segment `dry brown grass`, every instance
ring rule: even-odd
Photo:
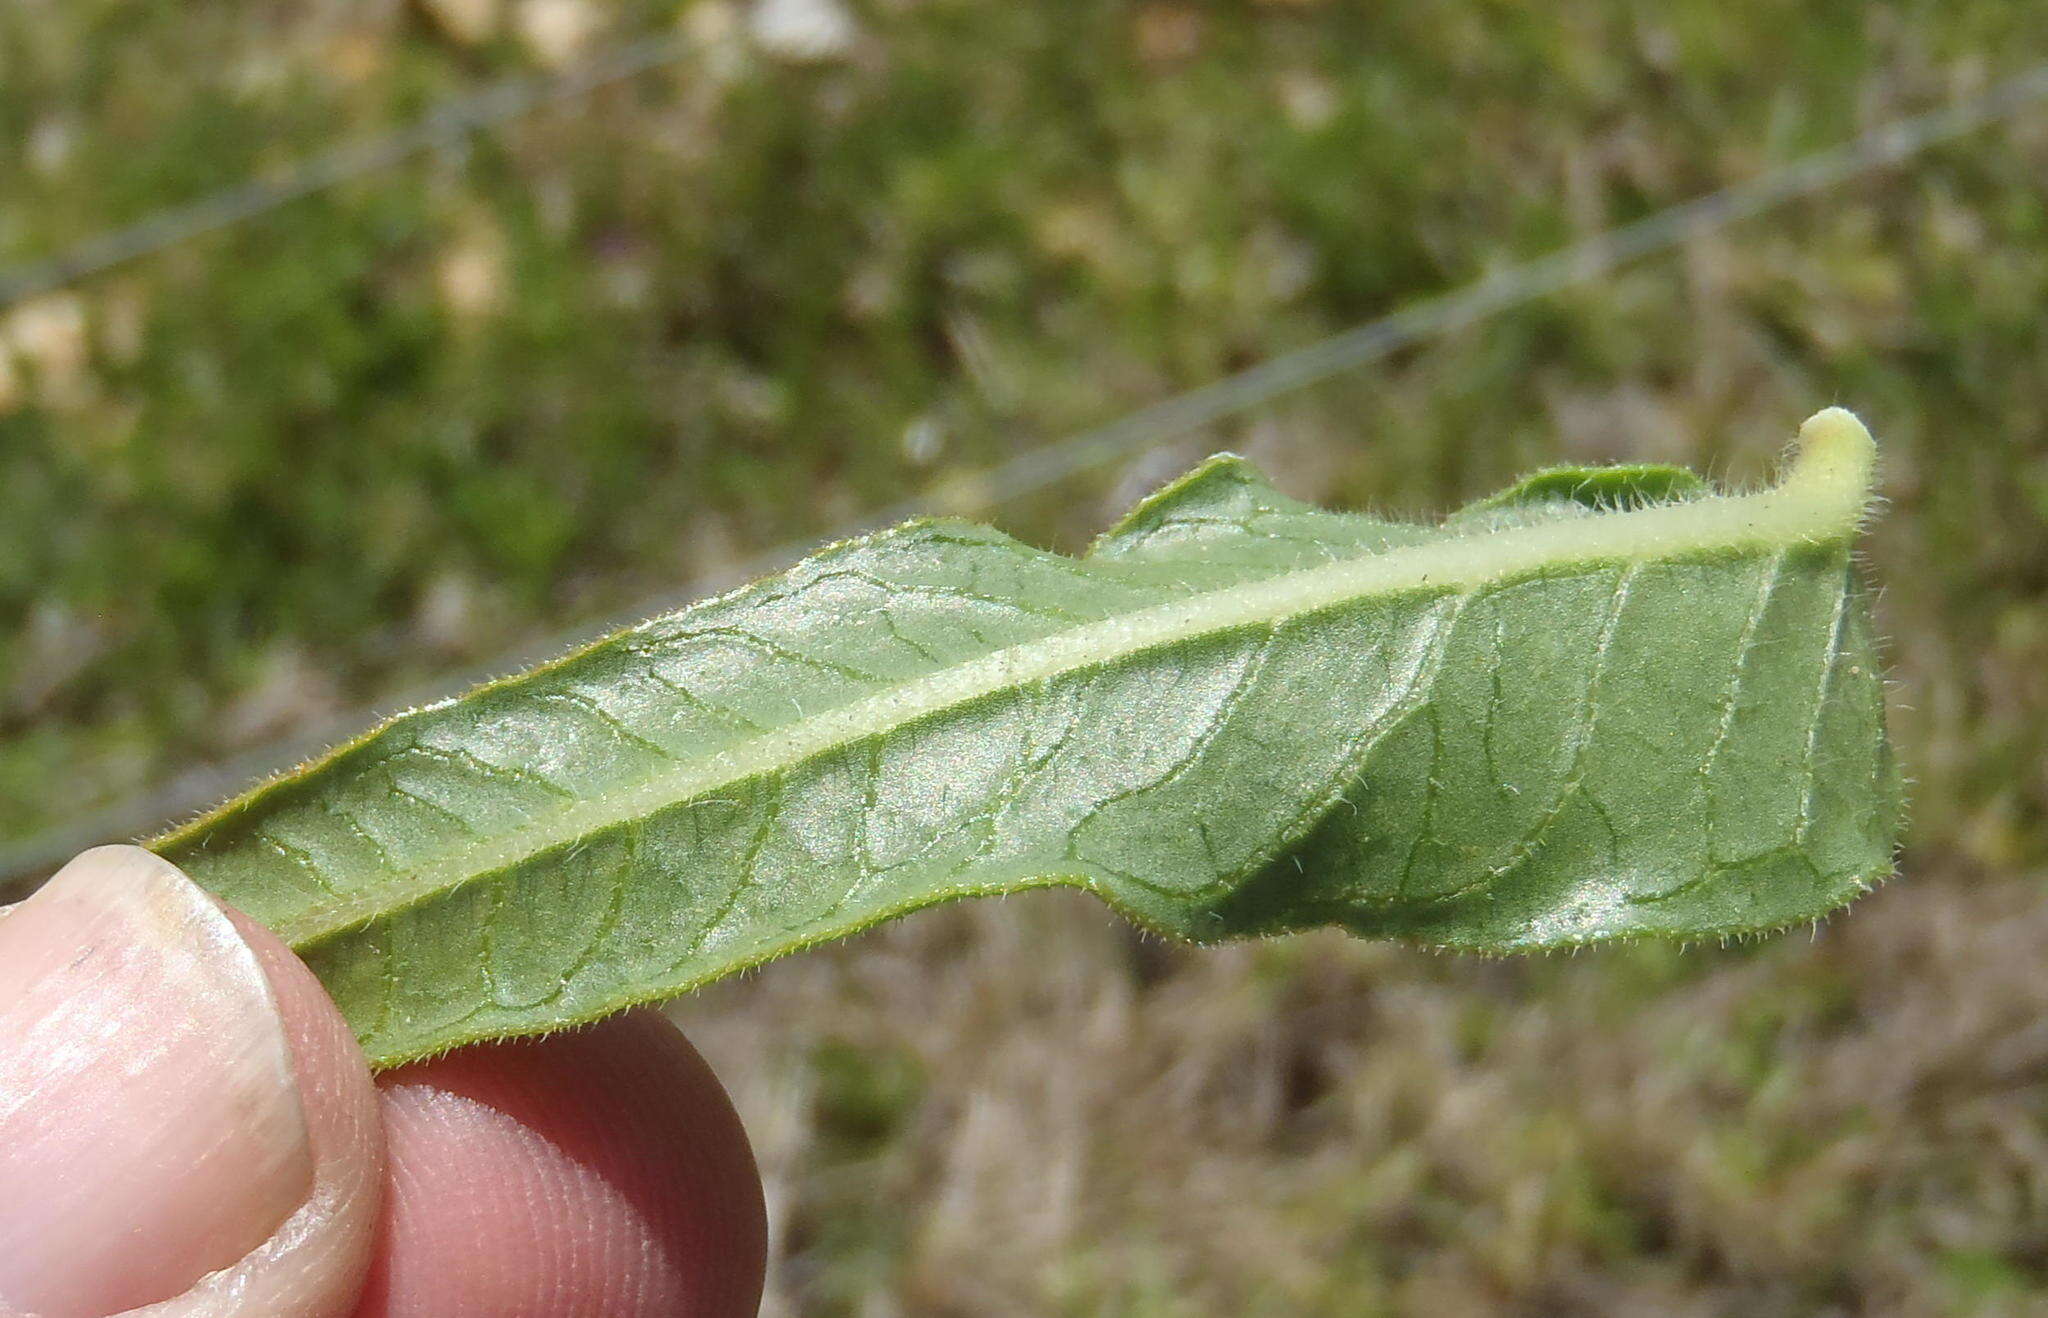
[[[2048,47],[2044,7],[1992,0],[1767,7],[1719,3],[1100,5],[878,1],[857,7],[874,41],[844,68],[791,69],[724,49],[674,80],[393,178],[73,292],[10,324],[0,376],[0,714],[0,832],[15,833],[343,701],[367,700],[896,496],[1193,384],[2014,71]],[[2042,412],[2048,135],[2039,119],[1980,136],[1286,402],[1232,427],[1002,510],[1010,530],[1070,547],[1213,446],[1249,450],[1294,494],[1405,511],[1439,510],[1542,462],[1662,457],[1754,480],[1802,414],[1836,400],[1863,410],[1884,444],[1890,510],[1869,544],[1902,689],[1895,727],[1919,788],[1905,877],[1808,940],[1488,963],[1318,937],[1200,952],[1139,940],[1085,899],[1050,893],[934,913],[700,995],[676,1009],[733,1086],[769,1174],[778,1240],[770,1315],[1876,1315],[2048,1313],[2048,973],[2048,754],[2048,426]],[[562,6],[320,3],[157,8],[106,24],[97,5],[0,7],[34,52],[0,96],[51,161],[23,170],[10,258],[33,254],[283,158],[410,120],[420,95],[518,62],[529,32],[488,55],[455,15]],[[738,0],[695,0],[693,29],[738,23]],[[929,424],[943,447],[911,460],[898,437]],[[679,8],[617,6],[621,35]],[[176,148],[137,156],[133,123]]]
[[[1694,1315],[2023,1313],[2048,1261],[2048,916],[2034,879],[1914,872],[1817,934],[1733,949],[1619,949],[1530,962],[1455,959],[1324,936],[1200,951],[1137,938],[1087,899],[1051,893],[938,912],[704,994],[676,1010],[736,1091],[769,1180],[778,1243],[770,1315],[1657,1314]]]

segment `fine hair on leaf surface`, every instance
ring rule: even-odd
[[[1901,789],[1884,731],[1883,687],[1851,548],[1869,498],[1874,446],[1854,416],[1832,408],[1807,421],[1787,474],[1761,492],[1723,495],[1679,469],[1646,465],[1543,471],[1430,527],[1321,510],[1282,496],[1242,459],[1219,455],[1141,503],[1079,558],[1045,552],[968,521],[922,521],[828,548],[779,575],[615,634],[553,663],[403,716],[153,842],[198,881],[279,931],[315,968],[380,1066],[479,1040],[545,1031],[667,996],[938,901],[1053,885],[1084,887],[1148,928],[1199,942],[1326,926],[1448,949],[1502,953],[1642,936],[1708,940],[1814,921],[1890,874]]]

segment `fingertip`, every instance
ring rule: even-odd
[[[289,1317],[352,1313],[369,1269],[382,1209],[386,1152],[379,1096],[356,1036],[312,971],[277,935],[232,907],[222,907],[255,954],[276,997],[299,1083],[316,1164],[315,1184],[305,1205],[274,1237],[236,1268],[205,1280],[220,1294],[257,1307],[231,1310]]]
[[[391,1163],[382,1244],[359,1318],[736,1318],[758,1309],[766,1256],[766,1222],[760,1182],[743,1128],[720,1083],[680,1032],[654,1012],[635,1012],[549,1038],[478,1047],[391,1073],[380,1082]]]
[[[146,1309],[155,1318],[254,1311],[280,1318],[324,1318],[349,1311],[366,1269],[381,1182],[381,1133],[361,1051],[311,974],[273,935],[203,893],[173,866],[136,847],[102,847],[82,854],[0,925],[0,1237],[0,1311],[24,1309],[57,1318]]]

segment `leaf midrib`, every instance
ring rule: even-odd
[[[811,716],[580,802],[382,886],[283,923],[278,932],[301,948],[537,856],[749,779],[787,770],[824,754],[1009,689],[1112,663],[1152,650],[1250,627],[1267,626],[1369,599],[1468,591],[1569,567],[1590,568],[1649,559],[1681,559],[1741,550],[1777,551],[1795,543],[1827,544],[1852,536],[1864,504],[1875,453],[1866,430],[1846,411],[1829,408],[1803,426],[1796,461],[1780,485],[1755,494],[1724,496],[1464,536],[1357,557],[1187,597],[1023,642]]]

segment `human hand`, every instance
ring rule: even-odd
[[[757,1311],[765,1261],[765,1216],[752,1154],[725,1092],[690,1044],[659,1015],[641,1011],[543,1040],[473,1047],[372,1079],[352,1035],[310,971],[271,933],[206,895],[171,865],[135,847],[86,851],[29,900],[0,913],[0,1318],[96,1318],[124,1312],[166,1318],[735,1318]]]

